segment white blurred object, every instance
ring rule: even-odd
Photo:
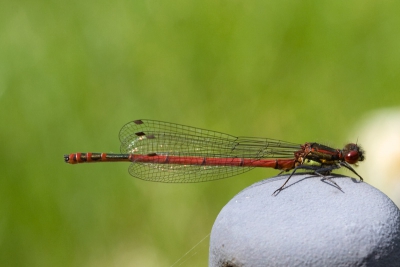
[[[365,151],[365,161],[360,163],[357,170],[366,182],[379,189],[392,199],[395,204],[400,208],[400,108],[394,108],[390,109],[384,109],[369,113],[353,132],[351,137],[353,141],[358,138],[358,142]]]

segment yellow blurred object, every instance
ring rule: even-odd
[[[400,108],[392,108],[379,110],[368,114],[354,132],[358,135],[360,143],[366,152],[366,163],[361,165],[358,169],[367,182],[379,189],[387,195],[400,207]]]

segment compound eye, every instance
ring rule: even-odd
[[[359,158],[359,152],[355,150],[350,150],[352,151],[348,151],[344,158],[345,158],[345,161],[350,164],[354,164],[358,162]]]

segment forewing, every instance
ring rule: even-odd
[[[186,156],[204,158],[243,158],[257,160],[263,158],[290,158],[294,156],[294,152],[301,148],[299,145],[272,139],[248,137],[238,137],[214,131],[197,128],[178,124],[149,120],[136,120],[126,124],[120,131],[121,153],[141,155],[161,155],[185,157]],[[130,174],[135,177],[145,180],[164,182],[199,182],[225,178],[239,174],[250,170],[254,167],[224,166],[186,165],[133,162],[129,169]]]

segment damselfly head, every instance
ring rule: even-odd
[[[363,149],[358,145],[353,143],[350,143],[346,145],[342,151],[343,156],[346,162],[350,164],[355,164],[359,161],[363,161],[365,157],[364,155],[365,153]]]

